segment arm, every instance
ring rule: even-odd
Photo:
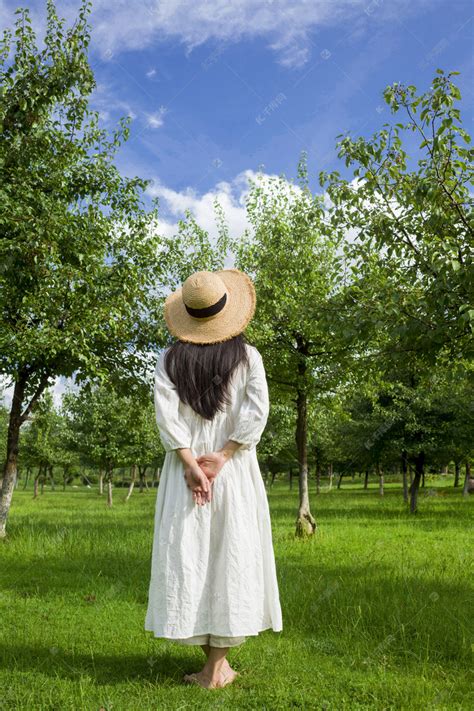
[[[187,483],[193,491],[193,496],[198,505],[210,500],[211,495],[209,482],[192,453],[191,448],[192,436],[188,426],[179,415],[179,397],[175,386],[167,374],[164,363],[164,351],[159,356],[155,370],[154,381],[154,400],[156,420],[160,435],[161,441],[166,452],[176,450],[177,454],[184,466]]]
[[[244,398],[234,427],[227,441],[222,448],[215,452],[206,454],[197,458],[197,462],[204,470],[207,476],[212,480],[216,477],[223,465],[240,449],[248,450],[254,448],[259,442],[267,422],[269,411],[269,396],[265,372],[262,359],[258,351],[255,351],[252,359]]]
[[[269,413],[269,398],[268,387],[262,357],[258,351],[254,350],[244,398],[234,428],[229,435],[229,439],[240,444],[242,449],[248,450],[254,448],[259,443],[267,422]]]
[[[156,420],[160,435],[161,442],[166,452],[184,448],[191,449],[192,436],[188,426],[179,416],[179,397],[175,386],[167,374],[164,363],[165,352],[162,352],[158,358],[155,370],[154,381],[154,400]]]

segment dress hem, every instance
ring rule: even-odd
[[[156,634],[154,630],[144,627],[145,631],[153,633],[154,638],[159,638],[171,640],[181,639],[208,634],[212,634],[218,636],[229,636],[233,637],[248,636],[257,636],[259,633],[270,629],[275,632],[281,632],[283,628],[276,628],[271,625],[259,629],[258,631],[232,633],[212,632],[205,631],[195,632],[189,635],[179,635],[172,637],[162,634]]]

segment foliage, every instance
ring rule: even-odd
[[[453,358],[472,355],[472,323],[474,318],[472,282],[473,233],[472,162],[474,154],[469,134],[462,125],[460,110],[456,104],[461,98],[459,90],[451,80],[457,72],[445,73],[439,69],[429,91],[420,95],[414,86],[392,85],[385,90],[384,97],[394,114],[404,113],[406,117],[393,125],[386,125],[371,138],[345,136],[338,142],[339,155],[354,172],[351,180],[343,179],[338,171],[320,174],[321,185],[325,186],[332,203],[330,218],[333,229],[340,234],[351,233],[351,240],[346,240],[345,253],[352,275],[353,317],[363,331],[369,332],[375,328],[390,331],[390,350],[402,354],[414,350],[431,365],[442,351]],[[419,140],[417,162],[411,160],[405,143],[411,143],[414,136]]]
[[[15,380],[23,374],[30,392],[56,375],[71,376],[75,371],[78,382],[89,377],[101,378],[144,374],[147,350],[154,341],[154,327],[149,321],[154,305],[153,286],[159,278],[158,237],[150,232],[157,213],[144,210],[141,195],[149,181],[122,177],[114,164],[115,154],[129,134],[126,118],[108,139],[106,131],[98,127],[98,112],[88,110],[88,98],[96,83],[86,55],[90,37],[87,18],[91,3],[83,1],[75,25],[66,31],[50,0],[44,50],[38,51],[28,9],[17,10],[13,61],[6,65],[12,38],[11,30],[5,30],[0,57],[1,102],[0,107],[0,267],[0,372]]]

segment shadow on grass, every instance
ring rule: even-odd
[[[31,671],[55,678],[74,680],[82,676],[92,677],[96,683],[101,685],[120,684],[129,681],[146,680],[153,683],[160,682],[169,685],[183,686],[182,676],[185,672],[184,667],[181,669],[176,653],[171,650],[155,651],[151,656],[118,654],[114,655],[73,653],[62,648],[23,644],[21,645],[1,645],[0,650],[0,668],[11,671]]]

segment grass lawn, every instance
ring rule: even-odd
[[[265,631],[229,653],[229,662],[243,674],[237,682],[223,689],[210,691],[182,684],[182,674],[199,669],[205,659],[202,651],[155,638],[143,629],[148,590],[156,489],[142,494],[137,493],[124,505],[125,489],[114,488],[114,506],[110,511],[95,490],[46,491],[35,501],[30,490],[16,489],[8,523],[8,538],[0,543],[0,709],[46,709],[99,711],[229,708],[234,709],[352,709],[474,709],[472,669],[474,603],[473,584],[473,495],[466,499],[452,488],[451,478],[427,478],[425,490],[421,490],[418,515],[408,515],[399,486],[387,484],[384,498],[379,497],[375,482],[364,492],[359,481],[316,495],[311,481],[311,506],[319,524],[317,534],[307,542],[293,539],[298,483],[290,493],[287,482],[276,482],[269,494],[283,617],[283,632]]]

